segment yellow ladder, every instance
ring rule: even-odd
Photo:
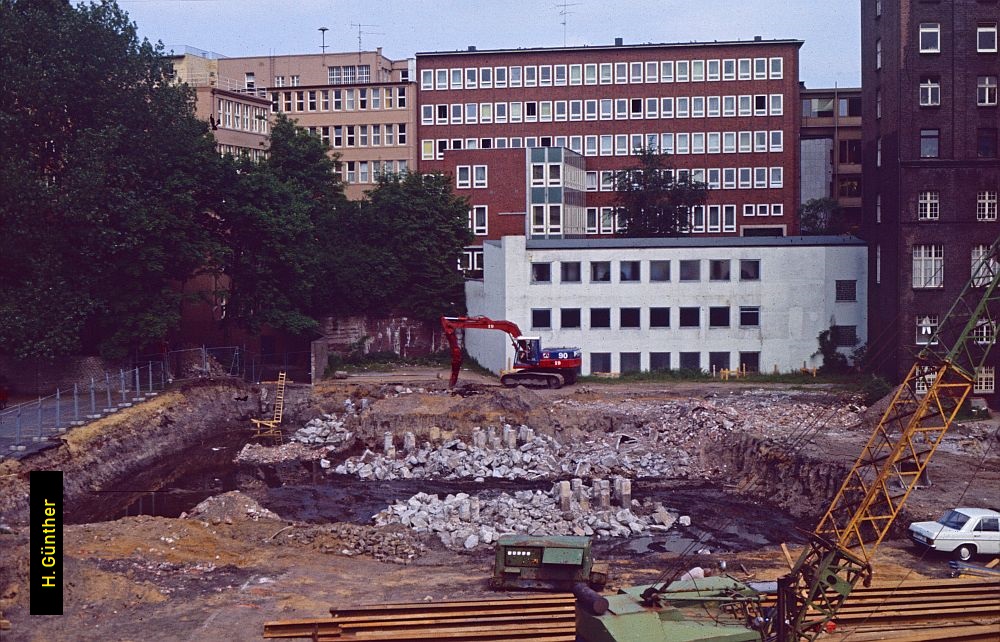
[[[287,377],[285,372],[280,372],[278,377],[276,393],[273,410],[273,415],[271,419],[253,419],[251,420],[255,427],[255,431],[254,438],[269,438],[273,439],[279,443],[282,443],[283,437],[280,425],[282,420],[285,391]]]

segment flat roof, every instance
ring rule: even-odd
[[[695,41],[687,43],[659,43],[592,45],[553,47],[533,47],[509,49],[471,49],[448,51],[437,51],[417,52],[415,56],[438,56],[512,53],[554,52],[565,51],[569,52],[658,48],[690,48],[739,45],[749,45],[760,46],[780,44],[794,45],[799,48],[804,44],[804,40],[790,39],[754,39],[748,40],[699,42]]]
[[[803,247],[826,246],[836,247],[855,246],[867,246],[866,242],[857,237],[848,235],[825,235],[819,236],[749,237],[691,237],[645,238],[627,238],[623,237],[592,239],[527,239],[525,248],[531,250],[554,249],[606,249],[639,248],[758,247]],[[499,245],[499,241],[487,241],[487,243],[495,243]]]

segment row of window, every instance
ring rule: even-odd
[[[255,162],[263,161],[267,156],[266,151],[259,147],[247,147],[225,144],[217,144],[216,148],[219,155],[230,155],[236,157],[246,158]]]
[[[976,129],[976,157],[981,158],[998,158],[998,129],[994,127],[981,127]],[[920,129],[919,154],[921,158],[939,158],[941,154],[940,129]],[[881,138],[876,138],[876,166],[882,166],[882,149]]]
[[[212,126],[265,134],[268,132],[268,117],[266,111],[260,107],[235,101],[220,97],[218,101],[217,118]]]
[[[644,150],[676,155],[755,153],[783,152],[783,130],[761,130],[736,132],[688,132],[601,134],[581,136],[506,137],[486,138],[421,139],[421,154],[423,160],[442,160],[445,151],[465,149],[564,147],[584,156],[621,156],[638,155]]]
[[[745,80],[779,80],[783,78],[783,59],[779,57],[730,59],[646,61],[514,66],[421,69],[421,90],[482,89],[517,87],[530,87],[689,82]]]
[[[783,116],[783,94],[758,94],[754,95],[659,97],[576,100],[425,104],[421,104],[421,125],[429,125],[571,121],[622,120],[721,117]]]
[[[642,264],[647,262],[648,283],[671,282],[671,260],[622,260],[620,261],[591,261],[587,263],[590,283],[612,283],[612,265],[616,264],[618,277],[614,282],[619,283],[641,283],[643,273]],[[731,265],[738,260],[723,259],[713,260],[691,259],[682,259],[676,261],[678,267],[677,276],[679,282],[698,282],[702,280],[703,263],[707,263],[708,281],[727,282],[732,280]],[[559,261],[560,283],[582,283],[582,261]],[[739,281],[760,281],[760,259],[738,259]],[[531,267],[531,283],[551,283],[553,275],[552,262],[532,262]]]
[[[923,190],[918,193],[917,219],[921,221],[934,221],[940,219],[940,192],[936,190]],[[998,209],[998,192],[994,190],[986,190],[977,192],[976,209],[976,221],[996,221]]]
[[[915,344],[920,345],[938,345],[938,339],[935,335],[939,328],[940,318],[937,314],[931,315],[917,315],[916,320],[916,333]],[[980,345],[990,345],[996,343],[997,323],[984,319],[978,322],[968,339]]]
[[[941,23],[928,23],[919,24],[919,53],[941,53]],[[984,22],[977,25],[976,36],[976,51],[982,53],[994,53],[998,52],[997,43],[997,22]]]
[[[977,76],[976,106],[996,106],[998,102],[998,76],[993,75],[989,76]],[[919,87],[919,105],[926,107],[941,106],[941,79],[936,76],[926,76],[921,79]]]
[[[406,160],[374,160],[370,161],[340,161],[338,170],[341,174],[343,182],[351,184],[361,184],[376,183],[380,177],[387,174],[404,173],[408,171],[408,164]]]
[[[406,86],[391,86],[350,89],[327,89],[274,92],[270,92],[272,112],[300,113],[403,109],[407,108]]]
[[[373,147],[382,147],[403,146],[407,145],[407,128],[406,123],[388,123],[384,124],[358,125],[308,126],[308,131],[319,136],[324,142],[334,148]]]
[[[588,310],[588,329],[668,329],[672,328],[671,313],[672,307],[651,307],[646,309],[644,315],[641,307],[621,307],[614,316],[611,308],[595,307]],[[677,310],[676,325],[678,329],[700,328],[707,323],[707,328],[731,328],[734,322],[741,328],[751,328],[760,327],[761,310],[759,306],[738,306],[738,310],[735,314],[730,306],[708,306],[704,315],[700,306],[679,306]],[[581,308],[559,308],[559,329],[583,329],[582,320],[583,314]],[[553,330],[553,310],[549,308],[537,308],[531,310],[531,329],[536,330]],[[613,316],[617,319],[617,323],[612,324]],[[646,321],[643,326],[644,316]]]
[[[928,244],[919,244],[912,247],[912,288],[944,288],[944,245]],[[1000,264],[993,259],[989,262],[983,261],[989,248],[986,244],[972,246],[970,261],[972,283],[974,287],[983,287],[990,283],[992,275],[1000,271]]]
[[[734,367],[731,360],[731,353],[727,351],[710,351],[708,355],[708,370],[715,373],[731,369],[737,369],[747,372],[755,373],[760,371],[760,351],[738,351]],[[648,371],[669,371],[674,369],[702,371],[703,367],[702,352],[681,351],[677,353],[678,359],[676,366],[671,362],[671,352],[648,352]],[[642,368],[642,352],[620,352],[619,357],[619,372],[624,374],[640,372]],[[612,353],[604,352],[590,352],[590,372],[595,373],[612,373]]]

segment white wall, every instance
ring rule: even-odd
[[[630,242],[626,239],[526,242],[525,237],[508,237],[485,247],[485,280],[467,285],[469,313],[517,322],[525,334],[542,336],[542,346],[575,346],[584,349],[583,374],[590,374],[590,353],[611,352],[612,371],[620,371],[620,352],[639,352],[643,371],[649,368],[649,352],[670,352],[672,368],[679,368],[679,352],[701,352],[701,368],[708,369],[709,352],[729,352],[731,367],[736,368],[740,352],[760,352],[760,369],[786,371],[820,365],[817,335],[831,325],[856,325],[860,344],[866,342],[866,247],[858,240],[845,237],[789,237],[762,239],[643,239]],[[497,372],[512,354],[502,333],[469,331],[466,340],[467,349],[483,365]],[[612,283],[589,283],[589,261],[612,261]],[[679,282],[679,260],[701,259],[701,281]],[[649,283],[649,260],[670,260],[671,282]],[[582,283],[560,283],[559,261],[581,261]],[[619,282],[618,260],[641,261],[641,282]],[[708,279],[708,260],[730,259],[731,280],[714,282]],[[708,309],[711,305],[730,307],[730,328],[709,328]],[[857,301],[835,302],[835,280],[856,280]],[[611,329],[589,329],[589,308],[611,308]],[[679,307],[701,307],[700,328],[679,328]],[[649,328],[649,307],[670,307],[670,329]],[[739,327],[739,306],[760,306],[760,327]],[[581,308],[581,329],[560,329],[560,308]],[[740,281],[739,259],[759,259],[760,281]],[[551,283],[531,283],[531,262],[551,262]],[[640,308],[640,329],[620,328],[619,308]],[[531,309],[551,309],[551,328],[531,328]]]

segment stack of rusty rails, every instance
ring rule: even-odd
[[[993,624],[994,640],[998,639],[996,622],[1000,622],[1000,579],[977,578],[973,580],[932,580],[908,581],[865,588],[860,586],[854,589],[834,619],[838,626],[852,627],[859,626],[876,626],[898,631],[909,631],[911,626],[919,626],[936,622],[960,622],[971,625],[980,624]],[[764,601],[763,606],[773,606],[773,599]]]
[[[346,640],[413,642],[516,642],[575,642],[575,605],[573,596],[565,594],[547,594],[535,596],[495,599],[418,603],[405,603],[339,608],[331,608],[331,618],[306,619],[265,622],[263,637],[269,639],[307,639],[319,642]]]

